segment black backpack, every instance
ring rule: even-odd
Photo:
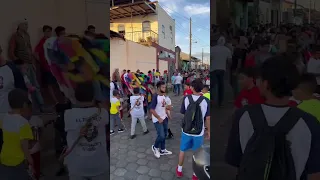
[[[201,109],[200,104],[204,99],[204,98],[205,97],[201,96],[195,101],[193,100],[192,95],[188,95],[187,97],[189,101],[189,105],[188,106],[182,122],[182,126],[183,132],[190,134],[197,135],[198,135],[202,132],[203,128],[203,118]]]
[[[252,106],[247,106],[249,114],[254,130],[254,132],[247,144],[238,170],[237,180],[297,180],[293,158],[291,152],[291,143],[286,138],[287,133],[293,128],[300,118],[300,110],[296,108],[290,108],[278,122],[275,126],[269,127],[263,111],[261,105],[254,105]]]

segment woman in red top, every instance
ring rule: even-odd
[[[258,47],[257,45],[253,45],[252,44],[250,53],[246,56],[245,63],[244,67],[246,68],[250,67],[254,67],[256,66],[255,59],[256,54],[257,56],[258,51]]]

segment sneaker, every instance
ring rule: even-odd
[[[171,155],[172,153],[172,152],[165,149],[166,150],[161,150],[160,153],[160,155]]]
[[[110,135],[113,135],[115,133],[114,130],[111,130],[110,133]]]
[[[118,133],[120,133],[124,132],[124,129],[118,129]]]
[[[156,158],[160,158],[160,153],[158,149],[153,146],[155,145],[152,145],[152,150]]]
[[[147,131],[142,134],[145,135],[149,133],[149,130],[147,130]]]
[[[130,139],[134,139],[136,136],[137,135],[132,135],[131,134]]]
[[[193,180],[198,180],[198,177],[193,174],[192,179]]]
[[[179,179],[180,178],[183,176],[182,170],[181,172],[178,171],[178,167],[176,167],[176,175]]]

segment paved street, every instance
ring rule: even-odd
[[[178,161],[179,146],[181,129],[180,128],[180,123],[183,115],[179,113],[182,100],[182,96],[178,97],[170,96],[172,100],[173,106],[172,119],[169,123],[169,127],[175,136],[174,139],[168,140],[166,142],[166,148],[174,153],[168,156],[161,156],[160,159],[155,158],[151,149],[151,145],[153,144],[156,137],[156,132],[153,124],[151,120],[147,120],[147,126],[150,132],[149,134],[143,136],[141,125],[137,124],[136,132],[137,136],[134,140],[129,139],[130,132],[130,123],[132,121],[125,117],[124,123],[127,129],[125,132],[118,134],[111,135],[111,162],[110,169],[111,175],[111,180],[172,180],[177,179],[175,175],[175,171]],[[184,172],[184,177],[179,179],[191,179],[193,171],[192,170],[192,152],[188,152],[186,156],[183,172]]]

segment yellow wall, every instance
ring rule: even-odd
[[[122,24],[125,26],[126,36],[125,38],[137,42],[139,41],[135,38],[131,38],[132,34],[129,32],[141,32],[142,30],[142,22],[146,21],[150,21],[151,25],[151,30],[158,34],[158,25],[157,16],[155,15],[149,15],[147,16],[136,16],[131,19],[132,18],[122,18],[117,20],[113,20],[113,23],[110,24],[110,30],[117,32],[118,32],[118,26]]]

